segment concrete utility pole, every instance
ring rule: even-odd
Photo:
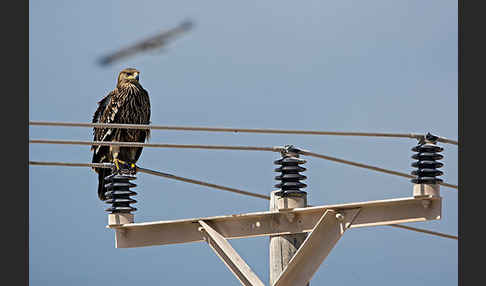
[[[270,240],[269,253],[270,257],[269,261],[270,271],[270,285],[274,285],[274,284],[306,238],[307,234],[305,233],[295,233],[297,234],[280,235],[270,236]],[[270,207],[270,211],[275,211],[285,209],[300,208],[307,207],[307,193],[297,196],[289,196],[283,197],[278,195],[278,191],[273,191],[271,194]],[[291,224],[295,218],[295,215],[289,214],[287,218]]]
[[[300,165],[304,164],[306,161],[299,158],[299,150],[290,145],[286,145],[284,150],[281,151],[282,158],[273,163],[282,166],[274,170],[281,174],[275,178],[282,182],[274,186],[281,190],[271,192],[270,203],[270,211],[280,211],[291,210],[295,208],[303,208],[307,207],[307,192],[299,190],[307,185],[299,181],[307,179],[300,172],[307,170]],[[307,233],[290,234],[270,236],[269,251],[270,285],[274,285],[279,278],[306,238]],[[286,214],[286,220],[290,223],[294,223],[298,218],[293,214]]]

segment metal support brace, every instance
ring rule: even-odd
[[[258,277],[238,254],[226,239],[205,222],[201,220],[197,221],[201,226],[199,230],[208,244],[236,277],[243,286],[264,286],[263,282]]]
[[[272,286],[295,286],[306,285],[343,234],[346,229],[350,227],[360,210],[355,209],[346,214],[347,218],[341,213],[331,210],[326,210],[320,219],[284,270],[276,281]]]

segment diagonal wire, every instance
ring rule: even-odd
[[[259,194],[238,189],[223,186],[210,183],[192,179],[182,177],[170,174],[152,170],[144,168],[137,167],[137,170],[144,173],[150,174],[167,178],[199,185],[205,186],[216,189],[228,191],[244,195],[256,197],[265,199],[269,200],[271,198],[268,196]]]
[[[34,126],[53,126],[76,127],[110,128],[140,129],[163,130],[186,131],[222,132],[241,133],[281,134],[317,135],[351,136],[379,137],[423,139],[425,135],[413,133],[390,133],[368,132],[349,132],[329,131],[307,130],[296,130],[274,129],[250,128],[235,128],[213,127],[176,126],[149,125],[139,124],[118,124],[96,123],[61,122],[31,121],[30,120],[29,125]],[[444,137],[439,137],[437,141],[451,144],[458,145],[458,142]]]
[[[428,234],[442,237],[447,238],[458,240],[458,236],[451,235],[438,232],[431,231],[413,227],[403,225],[395,224],[393,225],[388,225],[390,226],[398,228],[401,228],[414,231]]]
[[[205,186],[217,189],[255,197],[270,200],[270,197],[264,195],[223,186],[205,182],[173,175],[144,168],[137,167],[137,170],[144,173],[150,174],[167,178],[186,182]],[[109,163],[80,163],[58,162],[29,161],[29,165],[54,166],[82,167],[90,167],[111,168],[113,164]],[[412,227],[401,225],[388,225],[391,226],[401,228],[409,230],[433,235],[458,240],[457,236],[450,235]]]
[[[358,167],[372,170],[380,172],[394,175],[412,179],[416,177],[406,173],[395,171],[374,166],[356,162],[346,160],[338,158],[312,152],[304,150],[299,151],[300,154],[309,156],[323,159],[341,163]],[[459,186],[443,182],[441,182],[438,184],[451,188],[458,189]]]
[[[285,150],[285,147],[278,146],[272,147],[250,146],[239,146],[217,145],[171,144],[149,143],[127,142],[115,142],[93,141],[56,140],[30,139],[28,143],[43,144],[56,144],[79,145],[87,145],[91,146],[95,145],[106,146],[137,147],[173,148],[194,149],[230,150],[262,151],[279,152]],[[407,178],[415,178],[414,176],[404,173],[365,164],[342,159],[322,154],[312,152],[305,150],[299,150],[299,154],[305,155],[322,159],[328,160],[358,167]],[[458,189],[457,185],[441,182],[439,184],[449,188]]]
[[[137,167],[137,171],[149,174],[163,177],[175,180],[182,181],[190,183],[209,187],[217,189],[236,193],[244,195],[256,197],[270,200],[270,197],[263,195],[242,190],[206,182],[165,173],[152,170],[144,168]],[[33,161],[29,161],[29,165],[55,166],[85,167],[109,168],[113,167],[111,163],[78,163],[56,162],[47,162]]]

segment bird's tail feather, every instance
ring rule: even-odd
[[[105,168],[100,168],[98,172],[98,195],[99,199],[103,201],[107,199],[106,198],[105,194],[107,190],[106,189],[104,185],[105,185],[105,177],[110,175],[111,173],[111,169]]]

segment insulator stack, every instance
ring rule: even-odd
[[[443,163],[436,161],[443,158],[443,155],[437,153],[444,151],[443,148],[435,144],[435,141],[427,141],[419,142],[419,144],[411,149],[413,150],[411,151],[418,152],[412,156],[412,158],[418,160],[412,163],[412,167],[418,168],[410,173],[417,177],[411,180],[414,184],[437,184],[442,182],[442,179],[436,177],[443,175],[443,172],[437,169],[443,166]],[[431,138],[437,138],[432,135],[428,134],[427,135],[426,139]]]
[[[130,197],[138,194],[137,193],[129,189],[137,185],[129,181],[137,178],[132,175],[119,173],[115,173],[106,177],[104,181],[109,182],[104,186],[107,188],[106,197],[105,203],[112,204],[110,208],[105,210],[112,213],[129,213],[138,210],[130,205],[131,204],[138,202]]]
[[[307,177],[299,173],[307,169],[299,165],[306,163],[306,160],[298,158],[298,155],[286,154],[280,159],[273,162],[277,165],[281,165],[281,167],[275,169],[276,172],[280,172],[282,174],[275,177],[275,180],[282,181],[274,186],[282,191],[281,195],[283,196],[292,194],[293,195],[302,195],[307,193],[299,189],[307,187],[307,185],[299,181],[307,179]]]

